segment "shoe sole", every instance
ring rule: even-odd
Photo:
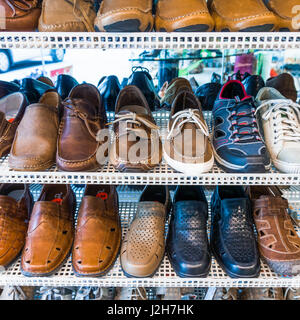
[[[266,258],[267,257],[262,257],[262,260],[266,262],[267,266],[268,264],[272,270],[277,274],[281,276],[288,277],[296,276],[300,274],[300,261],[283,261],[283,262],[271,260]],[[293,272],[293,269],[295,269],[295,272]]]
[[[107,32],[146,32],[151,31],[151,24],[150,22],[145,30],[141,30],[140,28],[141,24],[140,20],[136,19],[127,19],[129,20],[119,21],[117,22],[112,24],[103,26],[104,30]],[[99,31],[99,30],[96,26],[94,30]]]
[[[273,24],[266,24],[262,25],[254,26],[238,30],[238,32],[269,32],[274,31],[275,27],[275,25]],[[237,30],[232,30],[229,28],[225,28],[220,31],[222,32],[234,32]]]
[[[196,25],[192,25],[180,28],[174,30],[174,32],[206,32],[209,28],[209,26],[205,24],[198,24]]]
[[[280,171],[284,173],[297,174],[299,174],[300,172],[300,164],[292,164],[278,160],[275,160],[273,159],[274,166]]]
[[[265,173],[269,170],[271,166],[271,162],[267,166],[262,163],[252,164],[248,164],[244,166],[240,166],[233,164],[230,163],[220,157],[214,149],[213,150],[215,159],[218,166],[226,172],[229,173]]]
[[[168,156],[164,148],[163,151],[163,156],[168,165],[177,171],[178,171],[187,175],[191,175],[195,176],[200,174],[205,173],[211,170],[214,164],[214,157],[212,154],[212,158],[207,162],[197,164],[191,163],[183,163],[179,161],[177,161]]]

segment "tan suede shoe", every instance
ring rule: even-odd
[[[261,0],[222,0],[208,0],[208,6],[215,22],[215,31],[226,31],[235,32],[239,31],[252,32],[263,32],[274,31],[277,26],[277,18],[265,5]]]
[[[42,32],[86,32],[84,31],[93,32],[94,30],[94,22],[96,15],[94,8],[94,0],[44,0],[43,3],[41,16],[39,21],[39,25],[38,29]]]
[[[121,264],[125,274],[128,276],[139,277],[148,277],[153,275],[158,268],[164,256],[165,250],[165,239],[164,237],[166,216],[169,210],[170,196],[167,187],[163,186],[147,186],[142,193],[135,216],[125,237],[121,249]]]
[[[144,32],[151,31],[153,27],[152,4],[152,0],[103,0],[100,7],[97,17],[95,21],[95,28],[97,31],[120,32]]]
[[[175,31],[182,32],[197,32],[212,31],[214,24],[214,22],[208,10],[207,5],[205,0],[159,0],[157,6],[156,10],[155,27],[156,31],[167,32],[171,32]]]
[[[269,9],[274,12],[277,17],[278,22],[277,29],[279,31],[299,31],[300,29],[299,19],[296,19],[296,16],[299,11],[297,8],[300,4],[299,0],[264,0],[266,3]],[[295,20],[292,19],[295,18]]]

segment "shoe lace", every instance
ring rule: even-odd
[[[205,136],[209,136],[209,130],[207,124],[201,120],[200,114],[199,110],[195,109],[185,109],[187,110],[180,111],[173,115],[172,118],[174,121],[170,129],[168,132],[167,138],[168,140],[177,135],[185,124],[188,123],[193,123],[202,131]]]
[[[262,120],[269,120],[272,116],[274,121],[273,123],[275,136],[274,139],[275,144],[280,141],[289,141],[300,142],[300,128],[299,124],[300,118],[300,105],[299,105],[291,100],[285,99],[276,99],[274,100],[269,100],[263,103],[257,108],[256,113],[263,108],[267,106],[269,107],[262,115]]]
[[[236,102],[235,105],[228,108],[231,113],[229,117],[231,124],[230,130],[232,130],[232,137],[234,138],[234,142],[246,143],[250,142],[261,141],[261,137],[260,137],[256,119],[255,116],[255,111],[254,102],[252,98],[251,99],[247,99],[241,102]],[[249,105],[250,102],[252,108],[248,112],[244,111],[238,111],[242,108],[246,105],[245,104]],[[250,118],[250,122],[246,121],[241,122],[242,118]],[[246,128],[247,130],[242,131]]]
[[[90,287],[80,287],[77,292],[76,295],[75,300],[84,300],[89,299],[91,291],[92,291],[92,288]]]
[[[28,12],[29,11],[38,4],[38,0],[34,0],[30,1],[33,3],[29,3],[30,0],[29,1],[21,0],[16,1],[14,0],[5,0],[6,4],[11,8],[13,12],[13,16],[17,15],[16,14],[16,8],[24,12]],[[21,6],[17,3],[23,4],[25,6]]]
[[[263,294],[262,300],[276,299],[274,298],[276,298],[277,290],[279,289],[273,288],[264,288],[262,291],[262,296]]]
[[[88,32],[93,32],[94,30],[93,24],[91,24],[89,16],[84,7],[80,4],[80,0],[69,0],[64,0],[66,1],[72,5],[73,5],[73,12],[74,16],[78,18],[85,26]],[[83,1],[90,4],[92,9],[94,8],[94,1],[92,0],[81,0],[82,1]],[[79,15],[78,13],[79,11]]]
[[[300,290],[295,288],[289,287],[288,287],[285,292],[284,296],[284,300],[287,300],[287,297],[290,291],[292,292],[293,296],[293,298],[298,300],[299,299],[300,301]]]
[[[9,286],[8,293],[7,291],[8,296],[14,295],[13,296],[15,301],[16,300],[26,300],[26,296],[24,292],[21,288],[22,287],[16,286]]]
[[[125,121],[126,125],[130,124],[135,125],[139,127],[141,127],[142,124],[146,126],[146,127],[150,129],[157,130],[159,129],[159,127],[147,119],[133,112],[126,112],[128,113],[124,113],[115,115],[116,119],[112,122],[107,124],[108,125],[114,124]],[[138,128],[130,127],[126,127],[126,132],[131,131],[137,133],[144,133],[144,130]]]
[[[230,289],[224,288],[222,299],[223,300],[237,300],[237,289],[235,288],[228,288]]]
[[[87,114],[83,112],[73,105],[70,106],[70,101],[67,101],[62,103],[65,107],[72,111],[74,116],[79,118],[84,121],[90,135],[96,139],[97,138],[90,126],[90,124],[92,124],[99,127],[99,118],[98,118],[95,120],[91,120],[89,119]]]

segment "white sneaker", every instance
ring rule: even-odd
[[[256,112],[260,129],[274,165],[277,169],[285,173],[300,173],[300,105],[286,98],[275,89],[266,87],[260,90],[256,98],[258,105]]]
[[[147,300],[147,294],[145,288],[141,287],[135,288],[130,288],[125,287],[121,288],[116,288],[116,292],[117,292],[115,299],[116,300]]]
[[[21,287],[17,286],[5,286],[0,296],[0,300],[27,300],[27,298]]]
[[[94,287],[80,287],[77,292],[76,295],[75,300],[110,300],[109,294],[109,290],[108,288]]]

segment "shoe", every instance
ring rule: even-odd
[[[61,287],[63,288],[47,287],[40,287],[39,291],[39,295],[41,296],[40,300],[72,300],[72,295],[74,291],[75,290],[71,287],[67,288]]]
[[[211,228],[211,238],[210,242],[212,251],[217,261],[223,270],[232,278],[253,278],[258,277],[260,270],[260,263],[258,250],[254,233],[250,202],[242,187],[238,186],[218,186],[214,191],[211,202],[212,219]]]
[[[0,99],[10,94],[18,92],[20,89],[20,85],[13,82],[9,82],[3,81],[0,80]]]
[[[265,32],[274,31],[277,26],[277,18],[272,12],[267,9],[262,0],[244,0],[241,4],[240,0],[230,0],[225,2],[222,0],[208,0],[208,7],[215,22],[215,31],[220,32],[235,32],[239,31],[248,32]]]
[[[133,71],[130,77],[128,78],[127,85],[132,85],[136,86],[141,90],[145,97],[152,112],[160,108],[160,100],[156,92],[152,77],[151,76],[148,69],[141,67],[133,67],[132,70]]]
[[[69,255],[72,246],[74,235],[73,218],[75,214],[76,204],[76,200],[75,195],[69,185],[59,185],[44,185],[38,200],[34,205],[30,219],[26,241],[21,260],[21,271],[23,275],[31,277],[36,276],[49,276],[55,273],[67,259]]]
[[[96,17],[96,13],[94,7],[94,0],[43,0],[41,17],[40,15],[38,28],[40,32],[94,32],[94,21]]]
[[[117,77],[113,75],[111,76],[105,77],[98,86],[98,91],[99,89],[101,97],[105,110],[108,112],[114,112],[117,99],[118,96],[121,90],[121,86]]]
[[[125,275],[129,277],[138,277],[136,278],[150,277],[154,275],[159,267],[163,259],[165,251],[165,241],[164,237],[166,220],[170,207],[170,195],[166,186],[146,186],[140,198],[135,216],[126,234],[122,244],[120,257],[121,265]]]
[[[69,95],[72,89],[78,85],[80,85],[79,84],[76,79],[69,75],[63,74],[57,76],[56,89],[62,100],[65,100]]]
[[[33,300],[34,298],[34,294],[35,290],[34,287],[26,287],[14,286],[6,285],[3,290],[0,296],[0,300]]]
[[[102,0],[95,22],[95,30],[105,32],[103,31],[112,32],[150,32],[153,28],[154,21],[152,13],[152,0],[129,0],[125,1],[121,0],[116,0],[112,1],[108,0]]]
[[[54,88],[43,82],[38,80],[29,78],[24,78],[26,79],[22,79],[20,91],[26,96],[30,104],[38,103],[44,93],[50,90],[53,90]]]
[[[44,76],[41,76],[36,79],[36,80],[44,83],[48,85],[53,88],[54,86],[55,88],[55,86],[52,80],[48,77]]]
[[[32,104],[27,107],[18,127],[12,145],[8,162],[11,169],[19,171],[42,171],[47,169],[54,165],[59,124],[58,114],[60,105],[60,98],[56,92],[52,90],[45,93],[37,104]]]
[[[299,156],[300,150],[300,106],[291,100],[288,100],[275,89],[266,87],[259,92],[256,99],[258,106],[256,112],[259,123],[264,139],[266,145],[274,165],[277,169],[285,173],[300,173],[300,160]]]
[[[258,301],[265,300],[284,300],[283,297],[283,289],[281,288],[243,288],[240,295],[240,300],[260,300]]]
[[[162,107],[171,108],[173,102],[177,96],[181,91],[188,91],[192,92],[192,88],[190,83],[187,79],[183,78],[175,78],[168,84],[167,82],[167,87],[162,91],[164,91],[163,96],[161,100],[161,105]]]
[[[266,86],[274,88],[280,92],[284,97],[291,100],[295,102],[297,101],[297,92],[293,76],[288,73],[283,73],[275,77],[271,78],[269,78],[266,82]]]
[[[179,93],[173,102],[168,125],[168,133],[163,147],[164,159],[171,167],[180,172],[190,175],[196,175],[210,171],[214,163],[213,151],[209,139],[209,130],[203,116],[200,103],[194,94],[188,91],[184,91]]]
[[[109,288],[91,287],[80,287],[77,292],[75,298],[75,300],[111,300],[109,296]]]
[[[284,300],[300,300],[300,288],[295,288],[289,287],[285,289],[284,298]]]
[[[159,128],[156,124],[144,95],[136,86],[126,86],[120,93],[116,102],[115,119],[113,122],[113,137],[109,155],[110,163],[118,170],[128,172],[128,171],[141,172],[148,171],[161,162],[162,156],[162,147],[159,135]]]
[[[116,292],[117,292],[115,299],[116,300],[147,300],[147,296],[146,289],[142,287],[132,288],[123,287],[121,288],[116,288]]]
[[[73,88],[68,97],[64,102],[64,108],[63,117],[60,124],[59,134],[57,148],[56,162],[59,170],[66,171],[96,171],[100,166],[97,160],[105,161],[105,154],[97,159],[97,150],[102,145],[101,141],[97,141],[97,136],[98,131],[104,129],[107,121],[105,112],[98,89],[94,85],[88,84],[82,84]]]
[[[36,0],[28,0],[16,1],[8,0],[10,1],[4,0],[0,0],[0,6],[5,13],[5,28],[1,28],[0,31],[24,31],[28,32],[32,31],[36,31],[38,25],[38,21],[41,13],[40,1]]]
[[[26,234],[28,225],[28,221],[30,216],[33,205],[33,199],[28,187],[28,185],[16,184],[0,184],[0,205],[1,209],[0,216],[0,266],[5,268],[15,261],[19,255],[25,243]]]
[[[265,87],[265,83],[262,77],[258,75],[250,75],[249,73],[245,73],[243,77],[242,82],[248,95],[254,97],[255,99],[257,95],[261,88]]]
[[[253,215],[256,226],[258,237],[258,243],[261,256],[276,273],[285,276],[300,275],[300,239],[294,228],[291,217],[288,212],[288,201],[282,197],[282,194],[279,188],[274,186],[250,186],[248,192],[252,201]]]
[[[240,81],[236,80],[229,80],[223,87],[214,105],[213,112],[213,129],[212,138],[214,150],[214,155],[217,163],[225,172],[240,173],[263,173],[270,168],[271,165],[268,153],[259,133],[255,115],[255,107],[253,98],[247,95],[244,87]]]
[[[280,0],[264,0],[264,2],[269,9],[274,13],[277,19],[277,26],[276,31],[299,31],[300,29],[299,27],[299,23],[293,23],[293,17],[295,20],[296,16],[296,15],[299,10],[296,11],[292,8],[297,8],[297,4],[299,7],[299,1],[297,0],[289,0],[284,2]]]
[[[238,288],[223,288],[209,287],[207,291],[203,300],[220,300],[233,301],[238,300],[239,294],[238,292]]]
[[[96,185],[87,185],[84,194],[79,211],[72,256],[72,262],[74,271],[77,276],[101,276],[107,273],[114,264],[120,249],[122,233],[120,219],[118,209],[118,195],[114,186]]]
[[[28,104],[26,97],[22,93],[18,92],[17,93],[13,93],[6,96],[1,99],[0,100],[0,157],[6,156],[10,151],[18,125],[22,119],[26,108]]]
[[[211,31],[214,26],[214,22],[208,10],[207,5],[205,0],[187,0],[183,1],[175,0],[158,0],[156,8],[155,27],[156,31],[163,32],[200,32]]]
[[[167,253],[172,266],[176,273],[180,277],[206,277],[210,271],[211,261],[211,257],[208,240],[207,233],[208,205],[202,186],[178,186],[175,192],[173,202],[173,210],[169,227],[169,231],[167,241]]]
[[[221,83],[211,82],[198,87],[195,93],[196,97],[199,99],[203,111],[212,111],[215,102],[222,87]]]

